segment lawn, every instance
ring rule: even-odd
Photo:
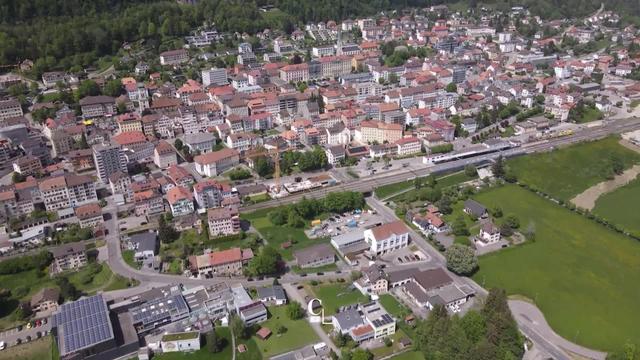
[[[217,353],[211,353],[208,349],[206,342],[206,334],[203,336],[200,350],[190,353],[183,353],[177,352],[155,355],[153,359],[164,360],[207,360],[211,359],[218,360],[224,360],[232,358],[233,351],[230,330],[226,327],[217,327],[216,331],[218,338],[223,341],[223,348],[221,352]]]
[[[640,299],[640,293],[635,286],[640,280],[640,243],[611,231],[600,225],[515,185],[509,185],[477,194],[474,198],[489,207],[500,205],[507,214],[515,214],[524,228],[532,223],[536,230],[536,239],[521,246],[508,248],[479,258],[480,269],[474,276],[475,281],[486,288],[497,287],[506,289],[509,294],[518,294],[531,298],[544,313],[548,321],[555,331],[569,340],[592,348],[606,351],[619,350],[627,340],[640,345],[640,332],[636,331],[640,316],[640,312],[635,310]]]
[[[295,265],[291,267],[291,269],[294,273],[299,274],[314,274],[318,272],[332,272],[338,270],[337,264],[333,263],[335,264],[331,264],[323,266],[311,268],[300,268],[299,266]]]
[[[184,251],[186,247],[190,248],[192,254],[202,254],[204,249],[223,250],[233,247],[251,247],[252,243],[256,236],[253,234],[245,234],[243,239],[241,235],[209,239],[207,232],[199,234],[196,230],[193,229],[181,232],[179,239],[169,244],[165,243],[161,244],[161,248],[160,252],[162,256],[168,256],[171,260],[171,271],[177,271],[177,263],[172,260],[187,258]]]
[[[424,360],[424,356],[422,352],[418,351],[409,351],[393,357],[392,356],[391,360]]]
[[[386,311],[397,319],[397,320],[402,321],[404,316],[410,312],[405,306],[401,304],[390,294],[381,294],[379,300],[379,301],[382,306]]]
[[[52,348],[53,338],[50,336],[46,336],[23,345],[10,347],[4,350],[0,351],[0,360],[49,360],[53,359]]]
[[[626,148],[619,144],[617,137],[610,137],[594,142],[582,143],[565,148],[553,150],[552,152],[532,155],[515,158],[508,161],[508,166],[516,174],[519,181],[534,187],[559,199],[569,200],[590,187],[605,180],[611,168],[611,156],[617,156],[623,164],[625,169],[629,168],[634,164],[640,162],[640,154]]]
[[[436,180],[436,188],[441,189],[460,184],[464,182],[472,180],[478,177],[477,176],[469,177],[463,172],[457,172],[440,176]],[[390,199],[391,201],[396,202],[400,202],[404,200],[406,196],[417,196],[417,192],[420,190],[413,189]],[[412,188],[413,188],[413,179],[410,183]]]
[[[389,196],[395,194],[404,190],[409,189],[414,187],[414,180],[408,180],[406,181],[400,182],[382,186],[375,189],[375,195],[380,199],[384,199]]]
[[[274,226],[268,218],[268,213],[274,209],[265,209],[246,214],[240,214],[243,219],[249,221],[254,228],[258,231],[266,242],[280,252],[285,260],[293,260],[293,252],[315,244],[328,241],[328,239],[309,239],[302,228],[293,228],[285,226]],[[291,242],[292,246],[286,249],[282,249],[281,245],[287,242]]]
[[[633,234],[640,236],[640,204],[640,178],[637,178],[628,184],[615,190],[615,191],[600,196],[597,201],[593,213],[617,225]]]
[[[603,113],[599,110],[597,108],[593,108],[586,106],[582,118],[578,119],[577,123],[586,123],[602,119],[603,115]]]
[[[269,312],[269,319],[258,326],[268,328],[272,331],[272,335],[266,340],[261,340],[254,337],[257,347],[264,358],[268,358],[274,355],[281,354],[304,346],[318,340],[318,336],[308,323],[306,319],[295,320],[290,320],[287,315],[285,306],[274,306],[268,308]],[[275,333],[275,329],[280,325],[284,326],[287,330],[284,334],[280,335]]]
[[[350,283],[344,282],[346,283],[334,283],[320,284],[316,286],[310,286],[310,290],[314,293],[316,297],[322,301],[322,304],[325,311],[325,315],[333,315],[342,306],[343,306],[366,302],[369,300],[368,296],[363,295],[359,290],[352,288]]]
[[[140,263],[139,263],[134,259],[135,251],[133,250],[123,250],[122,253],[122,257],[127,264],[131,267],[135,269],[140,269],[141,267]]]

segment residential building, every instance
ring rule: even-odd
[[[173,50],[167,51],[160,53],[160,64],[164,66],[177,65],[187,62],[189,59],[188,51],[184,49]]]
[[[182,216],[190,214],[194,212],[194,208],[193,197],[192,193],[186,188],[181,186],[176,186],[168,191],[167,196],[167,200],[169,204],[171,211],[174,216]]]
[[[355,132],[355,140],[356,140],[362,143],[367,143],[376,142],[381,144],[386,142],[393,143],[401,139],[403,135],[403,125],[399,124],[389,124],[378,121],[362,121]]]
[[[482,218],[486,218],[488,216],[488,212],[485,206],[474,200],[470,199],[469,199],[464,202],[464,206],[463,211],[468,214],[478,219]]]
[[[156,146],[154,150],[154,163],[158,168],[165,169],[173,165],[177,165],[177,155],[173,147],[166,141],[162,140]]]
[[[294,253],[294,257],[297,265],[301,268],[309,268],[325,266],[335,263],[335,254],[333,249],[330,245],[325,243],[326,244],[318,244],[299,250]]]
[[[381,225],[364,231],[364,239],[370,247],[370,254],[377,256],[408,246],[409,240],[409,231],[402,221],[398,220],[393,222]]]
[[[239,164],[239,154],[237,150],[225,148],[221,150],[200,155],[194,157],[195,167],[196,171],[202,176],[213,177],[217,176],[223,172]]]
[[[141,118],[137,114],[133,113],[126,113],[118,116],[117,122],[120,133],[127,132],[136,131],[141,132],[143,131],[142,122]]]
[[[238,314],[245,324],[245,326],[251,326],[267,320],[268,315],[267,310],[263,303],[260,300],[256,301],[251,298],[242,285],[238,284],[230,288],[234,298],[234,305],[236,313]]]
[[[60,299],[60,293],[59,289],[55,288],[43,288],[36,293],[32,296],[30,301],[31,311],[36,314],[43,312],[55,311],[58,308]]]
[[[87,119],[92,118],[110,116],[116,114],[116,105],[114,97],[104,96],[89,96],[80,100],[79,102],[81,109],[83,118]]]
[[[184,140],[184,144],[188,147],[192,154],[194,154],[198,152],[202,153],[206,153],[211,152],[213,148],[216,143],[216,137],[211,133],[194,133],[192,134],[186,134]]]
[[[405,137],[396,141],[395,143],[397,147],[397,156],[408,156],[417,154],[421,153],[422,149],[422,144],[421,140],[416,137]]]
[[[134,192],[133,197],[133,201],[135,205],[135,212],[136,216],[150,216],[162,213],[165,211],[164,202],[162,195],[155,189],[149,189],[147,190],[140,191],[138,192]]]
[[[201,276],[207,276],[211,275],[218,276],[238,276],[243,274],[243,266],[247,264],[253,257],[253,251],[249,248],[245,249],[235,248],[219,251],[214,251],[207,254],[190,256],[189,259],[190,267],[193,274]]]
[[[286,82],[291,82],[295,83],[300,82],[305,82],[309,80],[309,65],[306,63],[299,64],[286,65],[280,69],[280,79]]]
[[[94,181],[88,176],[82,176],[68,173],[63,175],[48,178],[44,180],[38,185],[47,211],[51,211],[76,207],[85,204],[98,201]]]
[[[335,166],[346,159],[346,152],[344,146],[340,145],[336,145],[325,148],[325,152],[327,157],[327,162],[330,164]]]
[[[13,164],[13,168],[14,172],[18,173],[24,176],[39,175],[43,174],[43,168],[41,162],[39,158],[34,156],[27,155],[17,159]]]
[[[491,222],[486,222],[481,228],[479,234],[477,238],[480,241],[485,244],[490,244],[498,242],[500,240],[501,236],[499,228]]]
[[[76,243],[70,243],[54,248],[50,250],[53,256],[53,261],[51,265],[51,272],[54,274],[69,270],[75,270],[87,264],[87,259],[84,244]]]
[[[220,206],[225,195],[225,193],[230,193],[231,189],[227,189],[222,185],[213,180],[206,179],[206,180],[196,183],[193,187],[193,191],[194,197],[199,208],[203,209],[216,208]]]
[[[287,304],[288,300],[284,288],[280,285],[272,285],[270,286],[264,286],[256,288],[257,298],[262,302],[266,304],[283,305]]]
[[[166,173],[172,183],[176,186],[180,186],[185,188],[189,188],[196,182],[193,176],[185,167],[179,166],[174,164],[166,169]]]
[[[214,68],[216,67],[208,69],[202,70],[201,74],[204,87],[207,87],[211,85],[216,86],[220,86],[227,85],[228,81],[227,70],[224,68]]]
[[[79,206],[74,210],[75,214],[79,221],[80,228],[94,228],[103,225],[104,221],[102,213],[102,209],[98,203],[90,203],[83,205]]]
[[[130,236],[127,242],[127,250],[134,250],[134,259],[139,262],[142,262],[149,259],[153,259],[158,253],[158,245],[157,235],[153,232],[145,232],[136,234]]]
[[[232,235],[240,232],[240,221],[237,209],[233,207],[223,207],[221,208],[209,209],[207,213],[210,237],[211,236]]]
[[[118,172],[126,174],[128,172],[127,167],[127,160],[124,152],[118,145],[101,143],[103,144],[97,144],[92,147],[95,166],[98,175],[101,181],[105,184],[109,183],[110,176]]]
[[[12,118],[23,116],[23,111],[20,102],[14,98],[6,100],[0,100],[0,121]]]
[[[121,171],[117,171],[109,176],[109,184],[112,194],[116,195],[117,194],[123,195],[126,202],[131,202],[133,198],[133,192],[131,188],[131,178],[125,173]]]

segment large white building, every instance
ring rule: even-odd
[[[369,252],[377,256],[408,246],[409,240],[409,231],[405,224],[399,220],[397,221],[381,225],[364,231],[364,236],[365,240],[370,247]]]
[[[100,180],[105,184],[109,184],[109,177],[113,174],[119,171],[127,174],[127,160],[124,152],[118,145],[112,144],[97,144],[92,147],[95,166]]]
[[[202,78],[203,85],[206,87],[212,85],[220,86],[221,85],[227,85],[228,83],[227,74],[227,70],[224,68],[217,68],[213,67],[213,68],[202,70],[201,74]]]
[[[44,201],[45,207],[47,211],[53,211],[63,209],[72,208],[89,203],[98,201],[94,182],[90,177],[71,174],[68,173],[63,175],[55,177],[51,177],[44,180],[38,185]]]
[[[19,102],[15,99],[6,100],[0,101],[0,120],[2,120],[15,117],[19,117],[23,115],[22,107]]]

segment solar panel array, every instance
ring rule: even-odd
[[[380,318],[373,321],[372,322],[376,328],[377,327],[378,327],[386,325],[395,321],[394,320],[389,314],[383,314]]]
[[[130,311],[132,315],[134,323],[138,323],[147,324],[154,323],[176,316],[182,315],[189,312],[188,306],[183,296],[178,294],[164,298],[160,298],[149,301],[144,304],[134,308]]]
[[[97,295],[62,305],[60,311],[54,315],[54,319],[55,323],[58,328],[58,334],[62,337],[61,342],[61,355],[72,353],[77,351],[108,340],[114,337],[112,326],[108,314],[108,309],[102,295]]]

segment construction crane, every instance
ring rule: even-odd
[[[256,153],[246,154],[245,156],[249,158],[256,158],[264,156],[272,158],[274,165],[274,177],[276,194],[279,194],[281,189],[280,168],[280,150],[276,145],[275,149],[269,151],[265,149]]]

